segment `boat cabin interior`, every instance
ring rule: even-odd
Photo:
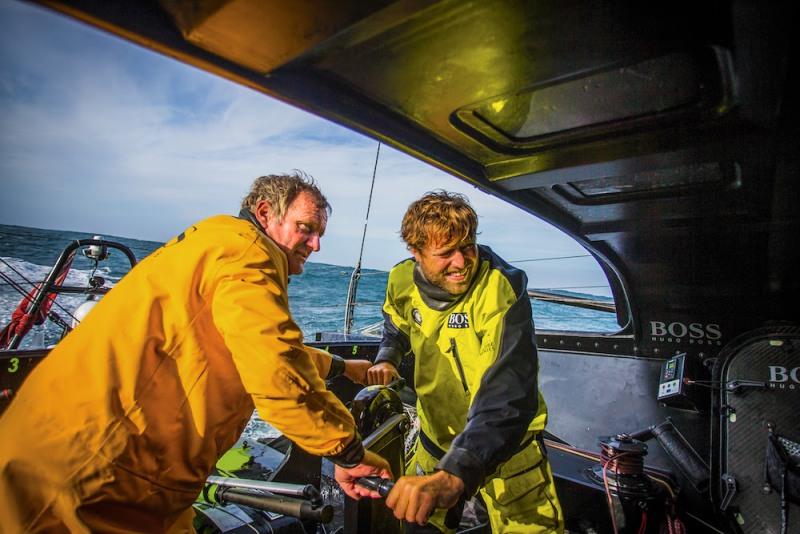
[[[680,517],[690,530],[732,533],[775,533],[800,530],[797,487],[777,482],[765,452],[777,447],[788,466],[786,480],[797,481],[800,399],[800,275],[800,123],[791,74],[799,61],[790,36],[794,10],[789,3],[740,0],[661,3],[575,0],[399,1],[123,0],[43,0],[38,3],[103,30],[318,115],[408,153],[556,227],[577,240],[599,263],[612,290],[619,331],[611,334],[538,330],[540,385],[549,407],[547,445],[570,532],[658,532],[658,517]],[[374,505],[349,503],[344,527],[351,532],[399,528]],[[375,339],[320,335],[313,343],[347,357],[375,355]],[[597,467],[621,450],[643,459],[637,473],[607,474]],[[0,358],[32,367],[45,352],[5,351]],[[348,401],[359,392],[336,380],[330,385]],[[0,386],[11,389],[18,378],[5,373]],[[651,523],[640,527],[641,510],[651,510]],[[413,367],[403,369],[408,384],[413,384]]]

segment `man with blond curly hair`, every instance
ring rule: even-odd
[[[488,512],[493,532],[563,533],[563,519],[541,436],[547,417],[546,405],[537,387],[538,361],[526,275],[476,241],[478,219],[464,195],[440,191],[428,193],[410,205],[402,221],[401,235],[413,257],[396,265],[389,275],[384,306],[384,333],[375,364],[367,373],[370,383],[387,383],[395,378],[403,356],[415,355],[415,386],[421,431],[405,477],[400,478],[386,501],[397,517],[407,522],[407,531],[427,532],[453,529],[445,520],[445,511],[480,492]]]

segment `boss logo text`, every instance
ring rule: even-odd
[[[469,321],[467,313],[452,313],[448,319],[448,328],[469,328]]]
[[[659,321],[650,321],[650,333],[653,341],[676,343],[680,343],[686,340],[689,344],[710,345],[721,345],[722,334],[718,324],[689,323],[675,322],[668,323]]]
[[[774,389],[789,389],[793,390],[800,386],[800,367],[790,368],[779,366],[769,366],[770,378],[770,387]]]

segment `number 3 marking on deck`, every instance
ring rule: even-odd
[[[15,357],[10,359],[11,365],[8,369],[9,373],[14,373],[18,370],[19,366],[19,359]]]

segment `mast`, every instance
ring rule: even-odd
[[[380,151],[381,144],[379,141],[377,149],[370,190],[366,214],[359,255],[356,265],[351,275],[349,283],[345,309],[344,328],[344,334],[350,334],[353,322],[355,305],[358,283],[361,276],[361,265],[367,229],[376,174]]]

